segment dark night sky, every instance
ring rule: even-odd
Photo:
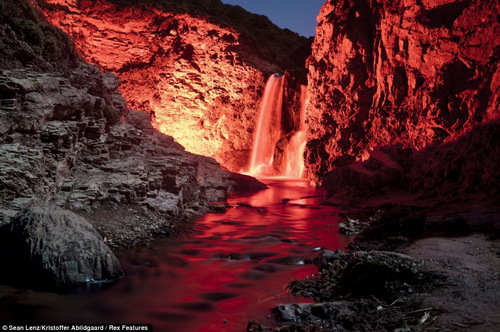
[[[282,28],[287,28],[300,34],[307,37],[315,35],[316,22],[316,18],[325,0],[222,0],[223,3],[235,5],[239,5],[249,11],[255,13],[267,16],[273,23]]]

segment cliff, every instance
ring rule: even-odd
[[[246,167],[255,130],[256,115],[267,76],[273,72],[300,65],[300,58],[305,59],[305,55],[297,56],[307,43],[306,39],[292,32],[279,29],[263,16],[249,14],[240,7],[224,5],[219,1],[203,2],[142,1],[133,4],[117,0],[109,1],[41,0],[36,2],[51,23],[65,31],[75,42],[78,52],[89,62],[118,75],[122,83],[121,90],[130,107],[152,115],[152,122],[155,129],[172,136],[190,152],[213,157],[230,170],[239,171]],[[292,54],[299,59],[299,65],[289,59]]]
[[[364,0],[360,1],[327,1],[319,14],[317,32],[307,64],[309,70],[308,87],[310,101],[307,113],[309,126],[306,163],[310,178],[317,183],[327,171],[350,162],[368,160],[371,150],[377,147],[395,145],[416,150],[454,141],[475,126],[498,117],[500,76],[498,66],[500,38],[500,27],[497,17],[500,10],[498,1],[416,0],[402,1]]]
[[[113,246],[126,246],[149,239],[154,233],[165,233],[178,221],[206,211],[210,202],[224,200],[229,190],[245,179],[223,170],[215,160],[189,153],[171,137],[158,132],[151,126],[149,114],[130,110],[119,90],[120,82],[114,74],[100,72],[98,68],[85,62],[77,56],[72,43],[65,34],[41,20],[37,12],[25,1],[12,4],[1,2],[0,51],[0,188],[0,226],[8,225],[16,214],[27,206],[50,203],[77,212],[87,218]]]

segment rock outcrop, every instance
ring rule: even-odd
[[[2,14],[11,14],[0,27],[0,44],[14,47],[1,50],[0,87],[0,223],[7,224],[22,209],[33,204],[55,202],[58,206],[83,214],[101,233],[109,245],[126,246],[148,239],[155,233],[164,233],[178,221],[207,211],[210,202],[225,200],[228,190],[239,185],[242,179],[225,170],[213,159],[189,153],[171,137],[160,133],[152,127],[149,114],[128,109],[119,89],[120,82],[114,74],[103,74],[97,68],[84,62],[76,57],[66,61],[62,58],[51,61],[42,50],[49,45],[49,34],[41,34],[40,49],[34,46],[31,32],[46,29],[46,23],[40,22],[36,15],[27,16],[26,11],[31,9],[24,1],[6,6]],[[69,39],[60,33],[57,45],[70,45]],[[266,187],[252,179],[243,179],[256,188]],[[67,56],[67,52],[60,47],[60,54]]]
[[[209,201],[224,200],[231,185],[231,174],[223,171],[213,159],[188,153],[172,138],[159,133],[152,128],[148,114],[125,110],[125,102],[117,92],[118,80],[112,75],[101,75],[95,67],[83,64],[72,71],[73,77],[69,79],[58,73],[35,73],[25,69],[3,70],[0,75],[3,91],[10,96],[11,104],[3,106],[0,110],[3,114],[0,156],[2,191],[2,214],[6,217],[11,217],[20,209],[34,202],[53,200],[60,206],[77,211],[89,211],[105,204],[111,204],[118,208],[126,204],[141,206],[152,212],[168,216],[174,219],[199,213],[205,210]],[[122,114],[124,122],[111,126],[106,117],[106,111],[117,116],[117,108]],[[107,86],[109,104],[101,97],[90,94],[87,90],[97,90]],[[141,232],[148,230],[142,225],[139,230],[129,230],[131,239],[147,235]],[[151,216],[153,230],[159,227],[158,216]],[[127,229],[118,226],[117,231],[122,232]],[[109,238],[116,238],[116,234],[107,234]]]
[[[88,221],[72,212],[53,206],[47,205],[27,208],[17,214],[13,219],[9,234],[6,238],[7,258],[11,265],[8,269],[18,280],[31,279],[31,284],[51,285],[58,287],[68,287],[95,282],[108,282],[114,280],[122,275],[120,264],[115,256],[104,242],[101,236]],[[33,276],[37,277],[33,281]]]
[[[190,152],[213,157],[231,171],[243,170],[247,165],[255,128],[256,116],[266,79],[269,74],[281,70],[275,58],[262,56],[258,51],[265,47],[260,41],[251,41],[248,31],[260,31],[260,25],[266,26],[264,33],[270,35],[278,32],[265,17],[250,14],[238,7],[227,6],[216,1],[209,4],[222,15],[228,8],[227,19],[234,23],[248,22],[250,26],[246,34],[233,27],[213,23],[209,17],[185,13],[173,2],[172,9],[140,5],[130,6],[117,5],[118,1],[35,0],[50,22],[67,32],[74,41],[80,54],[89,62],[118,75],[122,83],[121,90],[130,107],[152,115],[153,126],[161,132],[172,136]],[[280,30],[287,39],[284,48],[272,51],[281,56],[291,53],[307,42],[305,38]],[[279,39],[274,45],[282,45]],[[267,48],[264,53],[273,52]],[[182,12],[174,12],[175,7]],[[186,8],[192,6],[186,2]]]
[[[315,183],[328,171],[349,161],[361,161],[369,158],[369,151],[375,147],[399,144],[404,147],[419,150],[427,146],[455,140],[477,124],[483,123],[498,117],[500,76],[498,66],[500,39],[500,27],[497,17],[500,10],[498,1],[460,0],[393,1],[377,0],[364,1],[326,1],[318,18],[319,25],[312,49],[312,56],[308,59],[309,77],[308,87],[310,102],[307,112],[309,128],[306,163],[310,177]]]

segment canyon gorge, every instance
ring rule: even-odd
[[[278,55],[285,59],[301,49],[309,41],[291,32],[273,37],[285,40],[283,45],[276,43],[276,50],[264,50],[271,55],[264,57],[255,49],[262,46],[262,38],[254,40],[236,27],[224,27],[210,22],[208,17],[194,17],[187,14],[164,11],[158,6],[144,6],[121,7],[111,1],[84,2],[73,0],[50,0],[37,2],[50,22],[70,35],[75,42],[76,47],[85,60],[117,75],[121,81],[121,90],[131,108],[152,114],[153,127],[162,133],[172,136],[190,152],[212,157],[232,171],[246,170],[255,128],[255,118],[267,78],[270,74],[284,70],[279,66],[294,66],[292,62],[277,59]],[[234,20],[256,21],[254,29],[268,29],[272,25],[267,19],[233,9],[228,15]],[[304,68],[300,61],[296,66]],[[294,92],[300,95],[300,88]]]
[[[0,0],[0,257],[9,270],[0,280],[15,287],[47,287],[66,290],[77,285],[126,279],[110,293],[120,299],[128,284],[143,282],[130,270],[153,274],[171,265],[167,279],[180,289],[185,286],[177,276],[198,280],[209,302],[189,302],[198,295],[185,295],[171,307],[211,312],[215,305],[250,308],[235,293],[215,292],[215,280],[186,272],[197,263],[211,262],[207,270],[217,276],[222,260],[249,266],[233,268],[235,275],[220,277],[225,288],[244,288],[257,280],[272,280],[277,288],[303,262],[316,264],[315,276],[290,282],[287,292],[315,300],[280,305],[281,295],[243,293],[255,300],[272,303],[277,321],[250,322],[247,331],[315,330],[321,326],[331,330],[406,330],[430,328],[488,331],[495,327],[494,308],[500,305],[498,238],[500,231],[500,122],[500,4],[493,0],[326,0],[318,14],[316,35],[309,39],[275,25],[267,18],[218,1],[118,0],[21,0],[15,3]],[[184,314],[147,312],[138,318],[153,317],[162,329],[181,327],[169,324]],[[202,328],[202,313],[192,330],[241,330],[225,323]],[[174,238],[155,248],[156,238],[192,231],[194,239]],[[472,323],[458,319],[467,314],[466,303],[475,297]],[[151,247],[151,259],[145,254],[125,250]],[[350,242],[347,252],[324,250],[314,259],[316,249],[343,249]],[[82,299],[81,309],[95,304]],[[78,305],[61,296],[61,303]],[[171,291],[157,280],[166,295]]]

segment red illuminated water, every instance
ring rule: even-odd
[[[300,127],[292,136],[284,152],[284,159],[286,167],[283,171],[283,175],[292,178],[302,178],[304,171],[304,155],[306,144],[306,137],[307,127],[305,122],[307,103],[307,87],[303,85],[301,87],[301,97],[300,102],[301,106],[300,123]]]
[[[207,214],[196,222],[193,233],[175,238],[159,240],[153,246],[137,249],[121,254],[119,258],[127,275],[106,289],[75,294],[57,294],[13,289],[5,286],[0,287],[0,321],[59,323],[153,323],[155,331],[244,331],[249,320],[257,319],[266,324],[272,325],[269,309],[278,304],[307,301],[288,294],[285,287],[292,278],[300,278],[317,271],[315,267],[303,263],[317,254],[318,248],[343,249],[350,239],[338,233],[338,211],[331,207],[319,206],[321,192],[307,186],[304,180],[279,180],[267,179],[266,183],[271,188],[246,197],[233,197],[228,201],[233,207],[223,214]],[[291,199],[285,205],[282,199]]]
[[[255,135],[253,143],[248,173],[254,176],[263,175],[273,175],[274,172],[272,166],[275,146],[281,135],[281,117],[283,98],[283,76],[279,76],[278,73],[270,76],[266,84],[259,112]]]
[[[281,138],[282,130],[283,86],[284,75],[280,77],[278,73],[270,76],[266,84],[263,97],[260,108],[256,125],[256,130],[250,156],[249,164],[247,173],[253,176],[284,176],[290,178],[302,178],[304,167],[304,152],[306,144],[306,136],[307,128],[305,123],[307,96],[307,86],[301,86],[301,90],[300,105],[301,109],[300,116],[300,124],[296,131],[289,139],[283,151],[283,166],[279,167],[273,165],[276,145]]]

